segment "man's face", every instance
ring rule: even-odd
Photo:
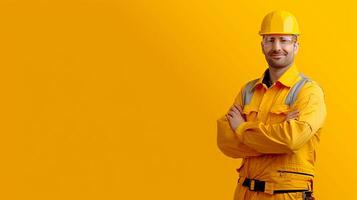
[[[262,50],[268,63],[270,67],[275,68],[282,68],[286,67],[290,65],[294,62],[294,58],[298,51],[298,45],[299,45],[296,41],[296,36],[292,35],[277,35],[273,34],[275,35],[264,35],[261,43],[262,47]]]

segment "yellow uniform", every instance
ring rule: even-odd
[[[292,88],[303,79],[294,63],[274,84],[269,87],[263,82],[268,74],[268,70],[263,74],[260,79],[250,83],[252,94],[248,102],[244,102],[246,98],[247,83],[241,90],[235,99],[234,103],[243,107],[243,112],[246,119],[235,131],[231,130],[229,123],[225,116],[217,120],[217,144],[221,151],[226,155],[233,158],[243,158],[242,165],[236,170],[240,173],[234,197],[235,200],[250,199],[302,199],[302,190],[312,191],[312,184],[314,176],[314,164],[316,160],[316,148],[320,139],[321,129],[326,117],[326,109],[323,90],[317,83],[311,80],[307,81],[303,84],[298,92],[291,92]],[[299,110],[299,116],[294,119],[286,120],[286,114],[294,110]],[[292,97],[292,94],[295,98],[289,106],[287,99]]]

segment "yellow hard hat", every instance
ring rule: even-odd
[[[277,10],[269,13],[265,16],[263,20],[261,25],[261,29],[259,32],[260,35],[273,34],[288,34],[299,35],[299,29],[297,21],[294,15],[289,12],[281,10]]]

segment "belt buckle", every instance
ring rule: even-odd
[[[253,179],[250,180],[249,189],[250,191],[254,191],[255,187],[255,180]]]

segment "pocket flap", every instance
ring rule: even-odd
[[[243,109],[243,113],[247,115],[248,114],[252,112],[258,112],[258,106],[256,105],[245,105]]]
[[[277,114],[285,113],[286,114],[290,112],[291,110],[289,105],[283,104],[276,104],[278,105],[273,105],[270,111],[271,112]]]

